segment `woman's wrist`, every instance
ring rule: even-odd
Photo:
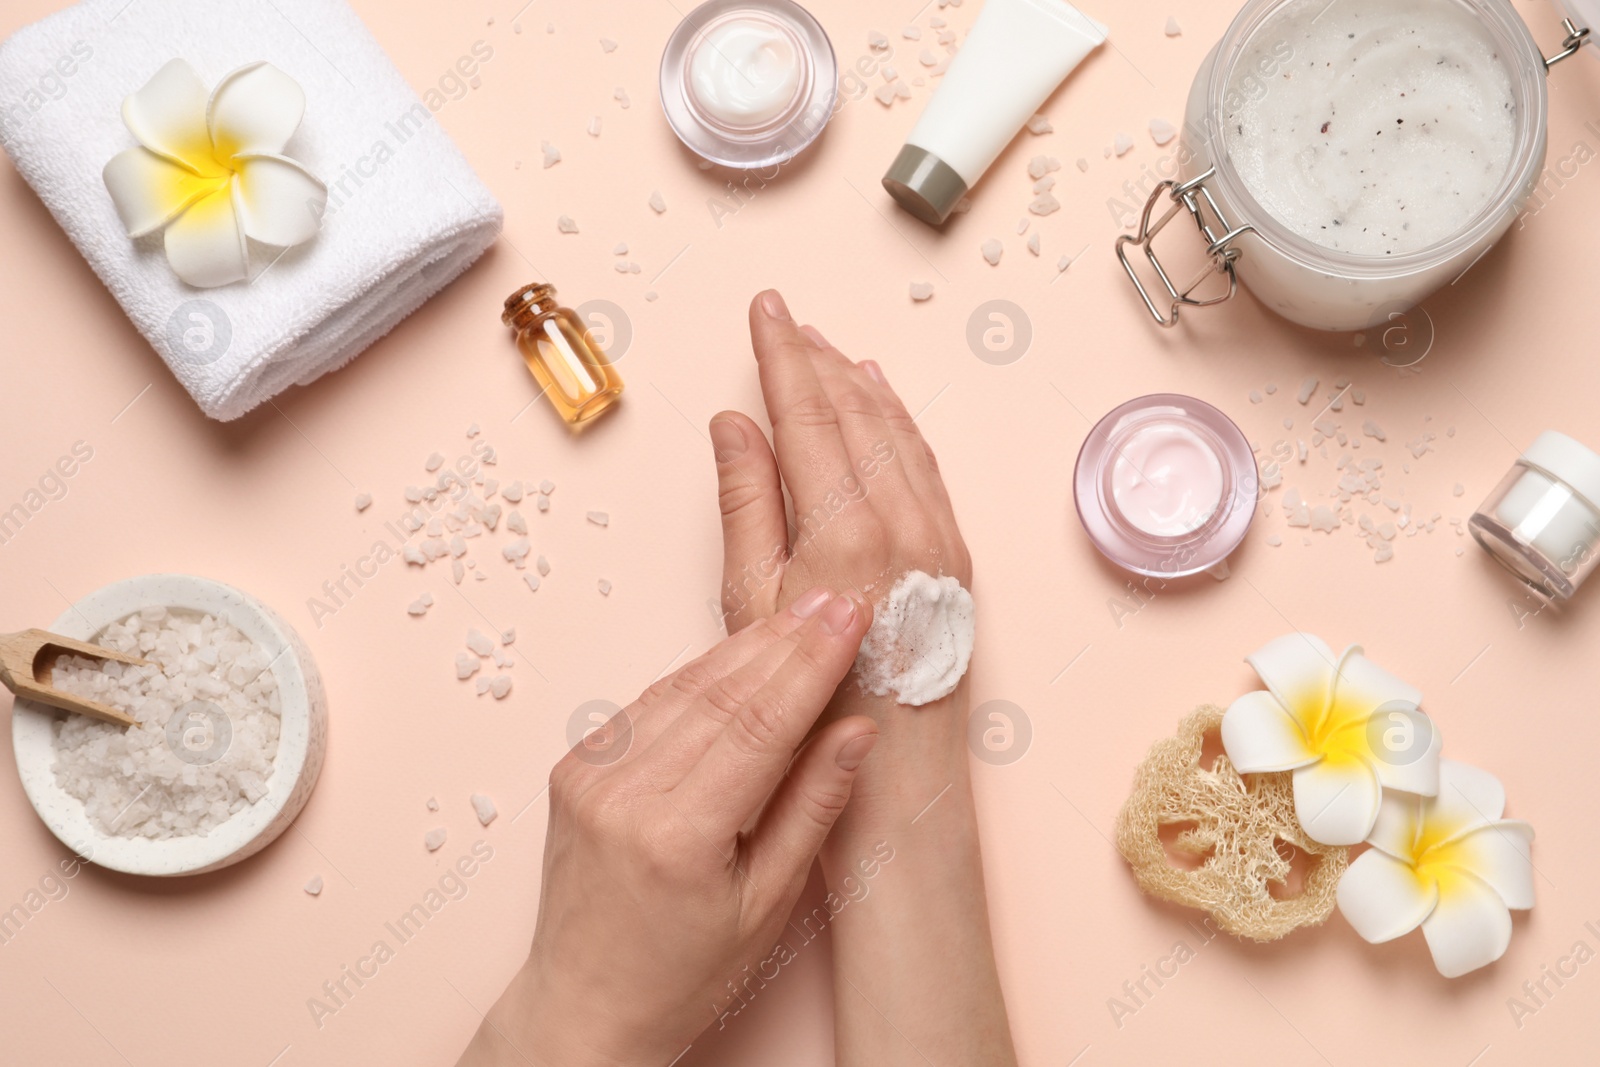
[[[616,1036],[578,1000],[584,994],[572,985],[544,977],[535,957],[530,955],[486,1017],[458,1067],[629,1067],[650,1062],[650,1052],[629,1049],[612,1040]]]

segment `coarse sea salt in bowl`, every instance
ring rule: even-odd
[[[235,864],[266,847],[289,826],[308,800],[320,772],[326,747],[327,709],[321,678],[306,646],[290,626],[255,598],[222,583],[186,575],[150,575],[115,583],[84,597],[50,627],[60,635],[91,642],[114,635],[139,646],[126,649],[163,666],[161,680],[106,667],[112,681],[95,679],[81,660],[69,668],[61,687],[110,686],[102,701],[139,703],[144,738],[116,738],[121,730],[19,699],[14,706],[12,732],[20,779],[36,811],[55,836],[85,860],[125,873],[163,877],[203,873]]]

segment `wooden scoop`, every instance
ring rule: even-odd
[[[149,666],[145,660],[36,629],[0,635],[0,682],[18,697],[63,710],[88,716],[123,727],[135,725],[136,721],[126,713],[112,707],[59,691],[49,684],[54,659],[61,653],[70,653],[97,660],[107,660],[137,666]]]

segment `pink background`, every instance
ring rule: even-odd
[[[480,39],[494,48],[477,86],[437,114],[507,210],[505,237],[472,271],[347,369],[229,426],[204,420],[8,164],[0,164],[0,317],[6,325],[0,506],[10,507],[80,439],[95,455],[0,553],[5,630],[49,623],[72,599],[129,574],[188,570],[248,589],[288,616],[312,646],[328,682],[333,730],[322,782],[295,828],[253,861],[208,877],[161,883],[85,869],[0,949],[0,1022],[8,1064],[451,1064],[525,951],[532,927],[546,808],[539,794],[573,709],[593,698],[625,703],[665,669],[713,642],[719,539],[706,421],[722,407],[759,408],[743,310],[754,290],[772,284],[849,354],[880,360],[937,447],[977,565],[982,631],[973,699],[1013,701],[1032,721],[1032,747],[1011,766],[974,763],[1000,964],[1024,1064],[1196,1062],[1502,1064],[1592,1061],[1600,963],[1587,964],[1518,1028],[1507,1001],[1583,942],[1600,949],[1600,865],[1593,856],[1600,589],[1562,614],[1543,611],[1456,529],[1538,432],[1555,427],[1597,443],[1600,376],[1586,322],[1600,268],[1594,175],[1588,168],[1457,285],[1427,303],[1433,347],[1417,372],[1398,374],[1367,347],[1290,328],[1245,297],[1164,334],[1148,322],[1111,255],[1119,228],[1106,203],[1162,156],[1145,128],[1153,116],[1177,122],[1191,75],[1236,10],[1233,1],[1097,3],[1113,38],[1046,107],[1055,133],[1021,137],[943,234],[895,211],[877,182],[932,87],[887,110],[869,96],[845,106],[818,146],[718,224],[708,207],[727,177],[697,170],[659,114],[654,65],[681,11],[658,0],[540,1],[512,28],[516,3],[355,4],[412,86],[426,90]],[[1498,965],[1455,983],[1438,978],[1419,935],[1370,948],[1339,918],[1270,947],[1199,939],[1194,915],[1144,899],[1107,840],[1138,760],[1196,702],[1226,702],[1256,683],[1241,657],[1291,627],[1352,643],[1423,689],[1451,756],[1491,768],[1507,784],[1512,814],[1536,824],[1539,903]],[[1388,433],[1353,454],[1387,460],[1386,490],[1443,519],[1380,566],[1352,528],[1302,541],[1271,495],[1228,580],[1174,584],[1133,614],[1112,610],[1128,581],[1088,546],[1071,510],[1071,465],[1092,419],[1143,391],[1186,391],[1224,408],[1262,448],[1303,435],[1343,375],[1368,398],[1335,416],[1354,437],[1369,417]],[[473,421],[500,452],[500,480],[552,478],[560,487],[533,536],[556,570],[535,595],[494,559],[491,580],[453,589],[445,572],[391,564],[318,628],[305,603],[367,550],[432,451],[462,455]],[[625,405],[577,440],[540,404],[497,315],[504,295],[534,277],[556,281],[568,303],[610,299],[632,320]],[[722,1034],[697,1040],[684,1065],[830,1063],[828,947],[819,941]],[[356,960],[481,837],[495,854],[454,900],[319,1029],[305,1002]],[[816,0],[844,66],[867,54],[870,29],[891,34],[901,75],[918,77],[935,12],[963,32],[980,8]],[[68,853],[31,813],[9,758],[0,762],[0,908],[19,903]],[[1599,138],[1600,67],[1591,55],[1558,68],[1552,83],[1552,162]],[[450,663],[468,627],[518,627],[515,693],[496,704],[455,680]],[[981,363],[964,340],[973,309],[994,297],[1014,301],[1033,324],[1032,349],[1009,367]],[[1015,230],[1031,196],[1026,161],[1037,152],[1059,156],[1061,212],[1032,222],[1045,256],[1032,258]],[[1108,1002],[1182,941],[1195,955],[1119,1028]],[[1313,497],[1337,484],[1334,462],[1315,455],[1286,482]],[[1551,5],[1518,3],[1549,53],[1560,35]],[[9,0],[0,33],[50,13],[53,0]],[[503,814],[485,831],[466,802],[474,790],[492,795]],[[1310,408],[1293,396],[1309,374],[1324,382]],[[423,620],[403,609],[424,590],[438,602]],[[999,268],[977,252],[989,236],[1007,246]],[[1119,130],[1137,144],[1125,158],[1103,155]],[[1435,450],[1414,461],[1405,446],[1429,430]],[[934,282],[933,301],[912,305],[909,282]],[[421,838],[441,824],[451,839],[431,855]],[[612,269],[619,240],[643,274]],[[562,163],[541,169],[540,141],[560,147]],[[559,213],[579,220],[579,236],[557,235]],[[612,513],[604,531],[582,521],[590,508]],[[300,889],[316,873],[327,881],[320,899]],[[646,204],[659,187],[670,209],[659,217]],[[1057,258],[1085,253],[1058,279]]]

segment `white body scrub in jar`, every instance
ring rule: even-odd
[[[1173,179],[1156,186],[1138,233],[1118,240],[1119,254],[1151,313],[1165,326],[1174,325],[1181,310],[1227,300],[1237,279],[1276,314],[1303,325],[1330,331],[1360,331],[1389,322],[1468,270],[1516,221],[1543,170],[1547,141],[1548,90],[1545,59],[1509,0],[1249,0],[1200,69],[1192,87]],[[1207,272],[1183,288],[1159,263],[1151,241],[1179,215],[1198,225],[1220,283]]]
[[[1298,235],[1324,248],[1366,256],[1406,255],[1439,243],[1459,232],[1493,200],[1509,168],[1516,139],[1517,118],[1509,68],[1480,22],[1452,0],[1338,0],[1335,12],[1318,2],[1288,5],[1261,26],[1233,75],[1225,101],[1233,105],[1225,114],[1233,162],[1250,194],[1274,217]],[[1285,53],[1293,53],[1265,91],[1255,92],[1252,73]]]

